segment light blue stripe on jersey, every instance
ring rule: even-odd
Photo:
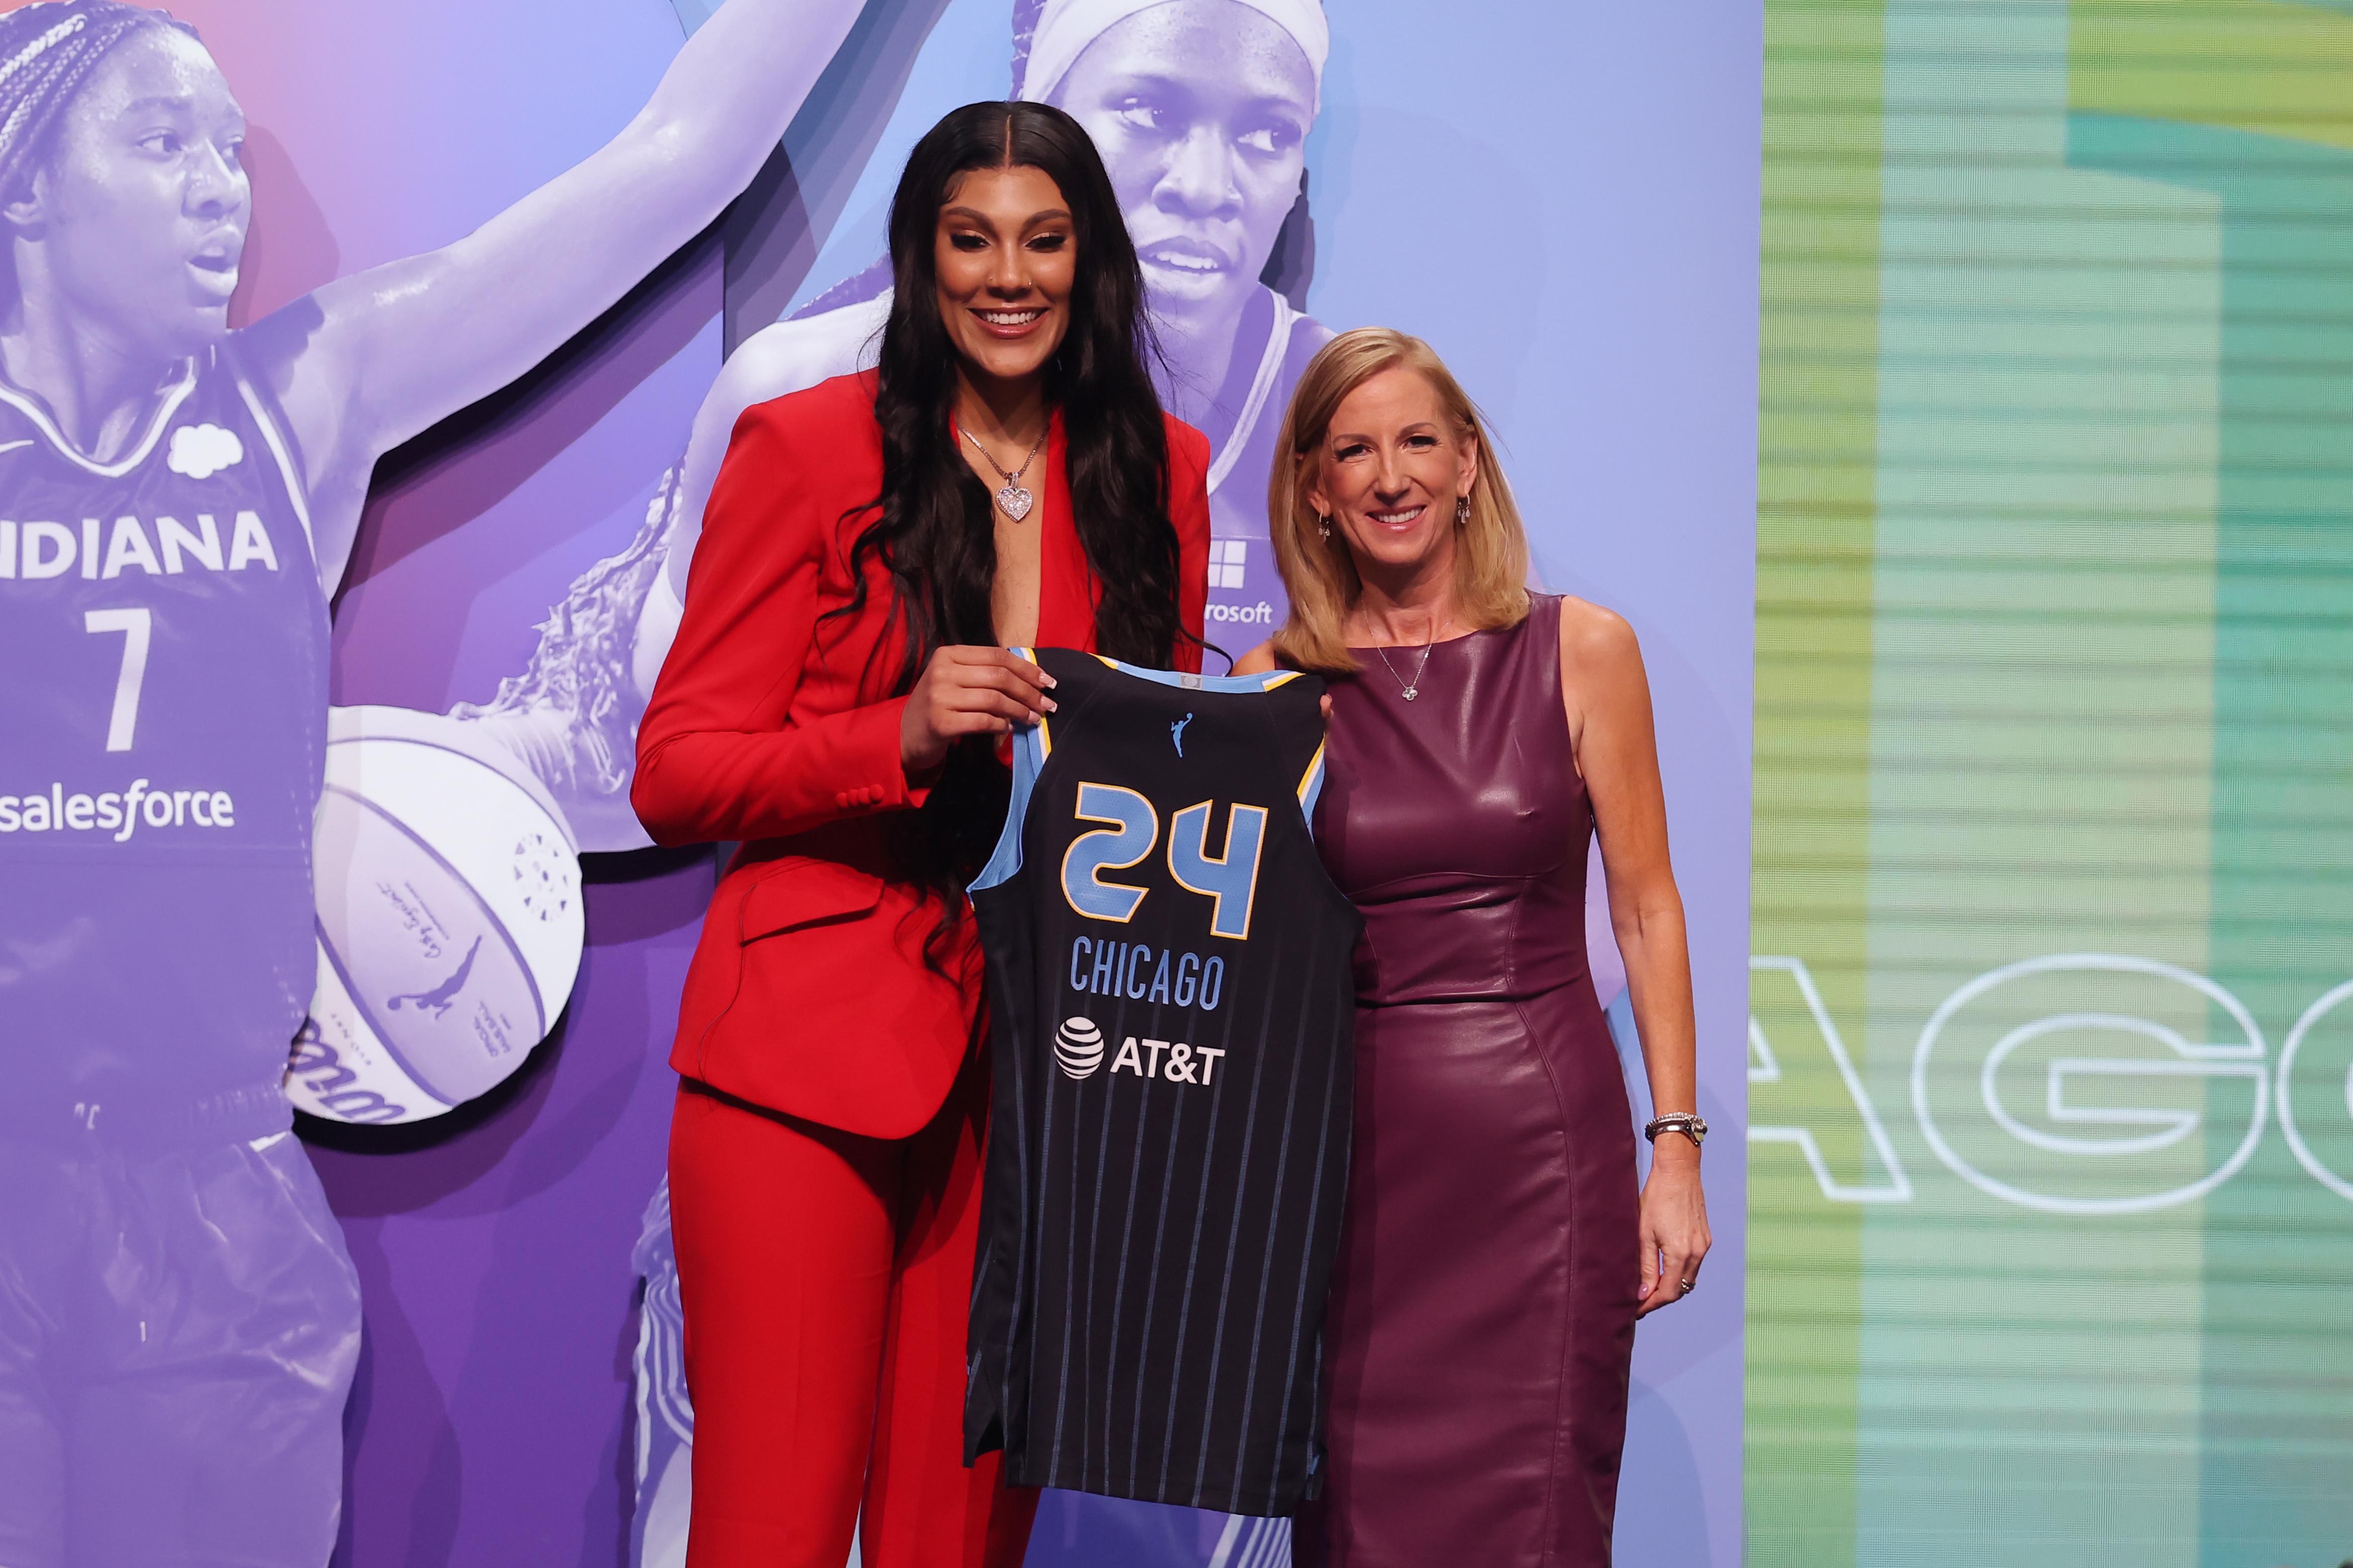
[[[1300,792],[1301,807],[1312,839],[1315,830],[1315,811],[1326,773],[1324,749],[1320,746]]]
[[[1033,725],[1012,733],[1012,791],[999,837],[979,877],[970,886],[967,892],[976,892],[1000,885],[1019,871],[1022,861],[1022,830],[1028,805],[1042,769],[1045,756],[1043,727]],[[1033,650],[1018,647],[1009,650],[1028,659]]]

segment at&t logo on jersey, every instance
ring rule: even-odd
[[[1110,1071],[1114,1076],[1125,1070],[1142,1078],[1199,1086],[1209,1086],[1217,1062],[1226,1054],[1225,1048],[1126,1036],[1113,1061]]]
[[[1145,1079],[1198,1086],[1210,1085],[1218,1061],[1227,1053],[1223,1048],[1130,1036],[1124,1037],[1111,1064],[1110,1077],[1124,1072]],[[1067,1077],[1082,1081],[1093,1076],[1103,1064],[1107,1043],[1098,1025],[1085,1016],[1064,1019],[1054,1037],[1053,1050],[1058,1066]]]
[[[1101,1066],[1105,1053],[1105,1043],[1099,1027],[1090,1018],[1073,1017],[1065,1020],[1057,1032],[1054,1043],[1056,1059],[1062,1071],[1072,1079],[1083,1079],[1092,1076]]]

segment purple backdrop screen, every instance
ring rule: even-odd
[[[1239,657],[1282,618],[1264,510],[1275,426],[1300,370],[1335,330],[1385,323],[1429,337],[1489,414],[1533,534],[1541,586],[1595,598],[1634,622],[1649,661],[1701,1020],[1701,1107],[1733,1157],[1709,1161],[1710,1289],[1641,1327],[1620,1519],[1621,1563],[1738,1562],[1749,699],[1753,591],[1760,5],[1502,4],[1438,14],[1401,0],[1333,0],[1327,58],[1304,47],[1313,0],[1054,5],[1010,0],[763,0],[770,43],[693,53],[743,16],[698,0],[364,0],[330,7],[184,0],[202,42],[120,45],[180,85],[227,153],[174,188],[197,236],[121,309],[195,289],[185,400],[91,459],[35,395],[0,385],[44,462],[0,468],[0,604],[37,604],[94,663],[70,723],[152,773],[170,810],[130,803],[150,907],[226,899],[217,961],[188,943],[181,986],[122,995],[121,1034],[164,1035],[174,1009],[301,1026],[288,1090],[318,1185],[284,1142],[285,1110],[190,1079],[251,1160],[205,1179],[276,1185],[315,1242],[274,1310],[310,1324],[318,1398],[280,1426],[290,1475],[326,1463],[340,1387],[343,1471],[293,1485],[283,1557],[351,1566],[681,1563],[693,1414],[681,1384],[663,1159],[674,1078],[664,1062],[714,862],[648,847],[626,805],[634,725],[668,642],[725,434],[743,406],[868,363],[887,300],[882,213],[907,148],[946,108],[1010,93],[1068,108],[1097,138],[1138,246],[1165,350],[1162,397],[1213,444],[1209,638]],[[1050,1493],[1029,1562],[1256,1568],[1289,1560],[1285,1524]],[[157,752],[202,709],[164,695],[201,614],[255,627],[235,655],[300,724],[267,738]],[[673,174],[632,163],[635,117],[663,100],[690,77],[691,153]],[[125,798],[31,753],[1,756],[0,789],[52,789],[58,818]],[[108,20],[51,9],[22,39],[27,71],[83,47]],[[58,1524],[65,1562],[131,1561],[95,1516]],[[59,1030],[6,987],[23,955],[0,925],[0,995],[26,1036]],[[189,872],[217,816],[252,866]],[[57,658],[22,619],[0,641],[17,669]],[[0,1426],[0,1471],[37,1457],[29,1426]],[[1641,1115],[1648,1104],[1623,1001],[1611,1010]],[[50,1089],[22,1052],[0,1060],[1,1089]],[[55,307],[68,331],[97,332],[103,300]],[[1606,934],[1593,956],[1606,1002],[1624,983]],[[277,946],[260,971],[236,956],[257,931]],[[68,699],[35,682],[28,725]],[[152,1144],[129,1091],[106,1091]]]

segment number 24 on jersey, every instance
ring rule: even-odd
[[[1124,786],[1082,781],[1078,786],[1075,815],[1079,821],[1102,824],[1075,837],[1063,855],[1060,883],[1071,907],[1089,918],[1124,923],[1132,920],[1149,889],[1103,880],[1103,872],[1126,869],[1141,864],[1161,842],[1161,825],[1157,810],[1145,795]],[[1265,807],[1234,803],[1223,854],[1213,858],[1207,847],[1212,803],[1205,801],[1176,810],[1170,822],[1166,854],[1169,872],[1180,888],[1212,900],[1211,934],[1239,941],[1248,939],[1268,815]]]

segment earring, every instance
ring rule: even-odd
[[[1332,529],[1328,515],[1318,513],[1318,531],[1321,539],[1328,542],[1332,535]]]
[[[1455,506],[1454,520],[1457,526],[1466,525],[1470,517],[1470,502],[1467,496],[1459,496]]]

